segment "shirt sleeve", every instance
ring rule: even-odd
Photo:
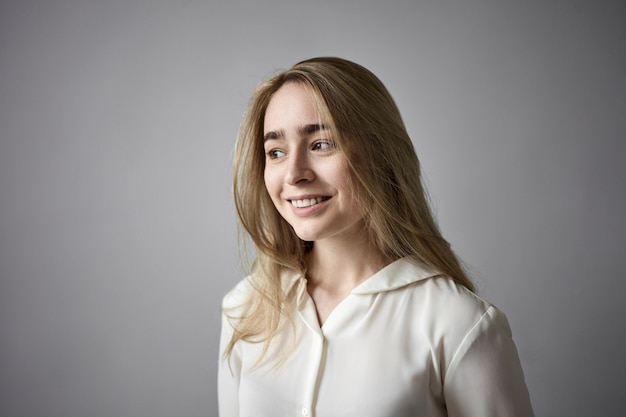
[[[220,339],[220,349],[218,373],[218,405],[220,417],[239,417],[239,387],[241,368],[241,358],[239,350],[236,345],[229,357],[225,357],[224,352],[231,338],[233,331],[232,327],[225,315],[222,315],[222,327]]]
[[[452,358],[444,379],[444,394],[448,417],[533,417],[534,415],[517,350],[513,341],[509,324],[504,314],[491,305],[466,335]]]

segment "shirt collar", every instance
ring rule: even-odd
[[[434,268],[426,265],[411,257],[405,257],[397,260],[388,265],[366,280],[352,290],[352,294],[361,295],[378,293],[393,290],[421,280],[440,275],[442,274]],[[288,271],[283,274],[283,289],[286,293],[290,292],[293,286],[297,284],[297,302],[301,301],[306,292],[306,280],[303,274],[299,271]]]
[[[405,257],[397,260],[388,265],[353,289],[352,294],[360,295],[371,294],[393,290],[421,280],[440,275],[442,274],[432,267],[426,265],[411,257]]]

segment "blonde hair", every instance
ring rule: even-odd
[[[409,256],[435,268],[455,281],[473,291],[473,286],[447,241],[443,238],[430,209],[420,174],[420,164],[395,102],[381,81],[367,69],[353,62],[333,57],[321,57],[303,61],[261,84],[254,93],[242,121],[235,149],[234,172],[234,201],[241,225],[254,244],[257,255],[251,269],[253,290],[236,315],[229,316],[235,330],[225,352],[228,357],[238,340],[264,344],[262,357],[285,321],[293,323],[293,294],[284,293],[280,276],[286,271],[306,272],[305,256],[314,243],[302,241],[275,208],[264,184],[265,157],[263,147],[264,122],[265,112],[274,93],[284,84],[292,82],[301,83],[311,92],[318,106],[324,124],[329,125],[339,149],[346,155],[356,195],[364,212],[367,230],[371,241],[380,252],[392,260]]]

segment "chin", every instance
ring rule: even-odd
[[[302,234],[296,233],[299,239],[309,242],[313,242],[318,239],[315,235],[307,234]]]
[[[320,239],[321,237],[319,232],[308,230],[295,230],[294,228],[294,231],[299,238],[304,241],[307,241],[312,242]]]

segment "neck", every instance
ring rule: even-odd
[[[329,239],[315,242],[307,260],[307,277],[310,286],[321,288],[328,292],[338,294],[347,293],[391,262],[392,260],[383,254],[369,241],[367,232],[363,230],[358,236],[352,236],[348,239],[334,240]]]

